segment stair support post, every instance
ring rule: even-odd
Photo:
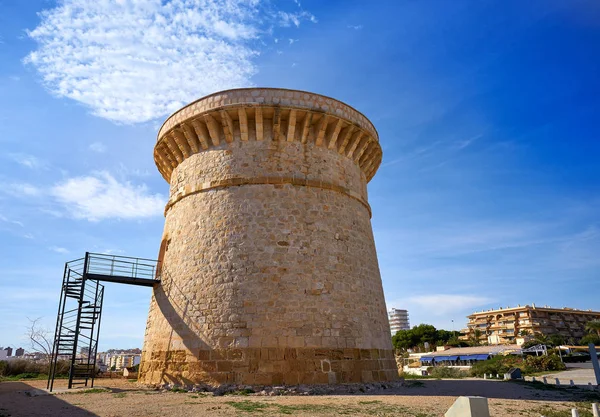
[[[51,392],[53,388],[53,383],[54,381],[57,363],[60,338],[59,337],[64,315],[64,308],[66,304],[66,286],[68,282],[68,276],[69,272],[67,262],[65,265],[63,276],[63,281],[61,289],[61,293],[57,315],[57,319],[54,336],[52,353],[49,359],[49,373],[48,377],[47,388]]]
[[[86,281],[86,277],[88,262],[89,254],[90,253],[86,252],[84,262],[83,272],[82,277],[82,281],[80,291],[78,303],[79,304],[74,337],[73,348],[71,359],[71,362],[69,374],[68,389],[72,388],[74,374],[78,342],[80,330],[80,325],[83,303],[84,293]]]
[[[93,361],[93,368],[91,386],[93,389],[95,377],[95,373],[96,369],[95,370],[97,352],[98,348],[99,335],[100,329],[103,300],[104,286],[100,290],[99,306],[100,306],[98,314],[98,324],[96,330],[96,334],[94,354]],[[97,285],[100,286],[100,285],[97,281]]]

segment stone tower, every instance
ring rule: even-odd
[[[365,116],[342,102],[312,93],[281,89],[251,88],[218,92],[187,105],[169,117],[159,131],[154,157],[158,169],[170,185],[170,197],[165,210],[165,226],[159,257],[162,261],[162,285],[155,288],[149,312],[140,375],[142,383],[277,384],[365,382],[397,380],[398,374],[392,350],[386,309],[370,220],[371,210],[367,200],[367,184],[381,163],[382,153],[375,128]]]

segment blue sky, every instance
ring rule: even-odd
[[[153,258],[157,256],[168,186],[153,164],[152,151],[158,127],[170,112],[194,99],[221,89],[254,85],[303,89],[339,98],[366,114],[377,127],[384,152],[383,163],[369,187],[377,249],[388,307],[409,308],[412,325],[424,322],[448,329],[464,327],[466,315],[477,309],[532,303],[600,310],[597,288],[600,268],[600,57],[600,3],[594,0],[470,1],[313,1],[203,0],[143,1],[121,0],[0,0],[0,318],[0,345],[28,345],[23,337],[28,318],[42,317],[44,325],[53,330],[64,262],[92,251]],[[141,347],[151,290],[107,284],[100,349]]]

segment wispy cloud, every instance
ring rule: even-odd
[[[361,30],[363,27],[363,25],[361,24],[357,25],[348,25],[347,28],[357,30]]]
[[[306,11],[302,10],[302,11],[291,13],[281,11],[277,13],[279,18],[278,22],[280,26],[284,27],[288,27],[292,25],[299,27],[302,21],[306,19],[313,23],[317,23],[316,17],[310,13]]]
[[[456,144],[458,149],[463,149],[467,147],[483,136],[484,135],[480,134],[464,140],[458,140]]]
[[[23,183],[15,182],[13,183],[8,183],[0,184],[0,192],[19,198],[34,197],[38,196],[42,194],[42,190],[37,187],[33,185],[28,183]]]
[[[52,246],[47,249],[60,254],[68,254],[70,251],[64,247]]]
[[[32,155],[21,153],[10,153],[8,156],[15,162],[21,165],[31,169],[39,169],[45,167],[46,163],[40,159]]]
[[[97,153],[103,153],[106,151],[106,147],[103,143],[99,142],[95,142],[91,144],[90,143],[89,149]]]
[[[52,187],[51,194],[73,218],[95,221],[111,218],[131,219],[136,218],[143,218],[162,215],[166,200],[161,194],[150,194],[145,185],[136,186],[128,182],[118,182],[109,172],[101,171],[91,175],[72,178],[66,180]]]
[[[41,75],[45,85],[55,96],[73,99],[90,108],[93,114],[117,122],[128,123],[145,122],[170,113],[184,104],[203,95],[224,89],[252,85],[251,77],[258,71],[253,59],[259,54],[256,39],[271,32],[273,26],[299,26],[303,20],[317,21],[313,15],[303,10],[294,12],[278,11],[255,0],[175,0],[168,2],[154,0],[109,2],[92,0],[67,0],[55,8],[41,12],[41,24],[27,34],[38,43],[38,48],[26,57],[25,62],[35,67]]]
[[[4,222],[6,223],[13,224],[17,225],[21,227],[24,227],[24,225],[22,222],[15,220],[10,219],[5,216],[1,214],[0,215],[0,222]]]
[[[427,144],[418,146],[414,149],[410,150],[400,157],[383,163],[381,167],[387,167],[393,165],[427,157],[439,151],[436,149],[442,145],[442,142],[438,140]]]

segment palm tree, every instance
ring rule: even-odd
[[[530,335],[530,334],[529,330],[525,329],[524,329],[520,331],[520,336],[524,336],[523,337]]]
[[[474,346],[479,346],[480,342],[480,338],[482,335],[482,331],[479,329],[474,329],[473,333],[470,335],[471,341]]]
[[[585,327],[588,332],[593,333],[591,332],[596,332],[599,337],[600,337],[600,320],[592,320],[592,321],[587,322]]]
[[[534,338],[537,343],[539,344],[543,344],[545,345],[550,344],[550,341],[548,336],[544,334],[540,333],[536,334],[534,334]]]

